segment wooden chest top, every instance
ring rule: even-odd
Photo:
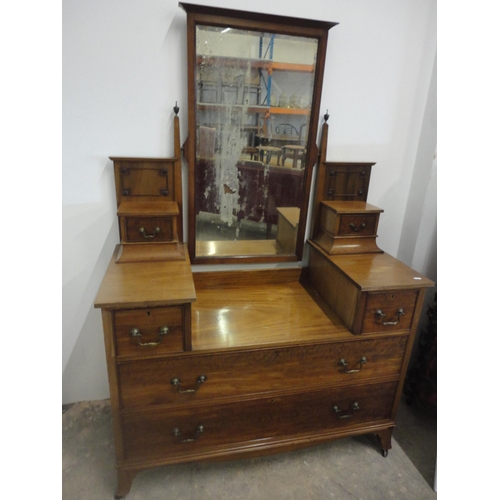
[[[190,264],[185,251],[186,259],[182,260],[149,262],[139,262],[131,264],[115,262],[119,247],[117,245],[95,301],[95,307],[108,309],[127,308],[182,304],[196,301],[196,296]]]
[[[412,289],[417,288],[430,287],[434,285],[432,281],[398,260],[387,253],[379,253],[375,254],[367,254],[345,255],[329,256],[330,261],[336,265],[361,291],[380,290],[389,289],[393,290],[398,289]]]

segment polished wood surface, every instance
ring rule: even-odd
[[[338,232],[339,236],[376,236],[376,234],[378,223],[378,218],[376,214],[362,215],[350,214],[340,215],[339,219]]]
[[[197,255],[201,257],[214,257],[212,258],[228,256],[234,257],[236,255],[244,256],[275,255],[278,253],[279,249],[276,244],[276,240],[252,240],[230,241],[196,241]]]
[[[127,263],[123,264],[115,262],[119,247],[117,245],[95,301],[95,307],[106,309],[112,309],[146,307],[181,304],[196,301],[196,295],[190,265],[186,258],[182,261],[177,260],[172,261]]]
[[[416,308],[417,290],[433,286],[433,282],[386,253],[378,254],[365,254],[332,256],[327,254],[313,242],[309,242],[311,247],[308,275],[311,282],[325,300],[342,319],[354,334],[381,331],[390,331],[395,332],[410,329],[415,311],[421,312]],[[406,312],[402,317],[397,316],[397,311],[401,308]],[[385,319],[376,313],[379,309],[386,315]],[[383,326],[384,321],[389,324]]]
[[[327,259],[339,269],[348,279],[354,283],[356,287],[363,291],[380,291],[386,289],[391,290],[428,287],[434,286],[434,282],[385,252],[380,254],[363,254],[351,255],[327,256]],[[312,241],[308,241],[311,247],[315,248],[321,253],[325,253]]]
[[[348,328],[352,328],[355,320],[357,308],[360,298],[360,294],[359,290],[352,282],[347,275],[344,274],[325,257],[327,254],[322,252],[319,247],[311,243],[311,246],[307,271],[308,278],[313,286],[319,294],[327,303],[342,319]]]
[[[174,173],[175,177],[174,188],[174,199],[178,205],[179,213],[177,228],[179,241],[184,242],[183,229],[183,204],[182,181],[182,161],[181,157],[182,153],[180,138],[180,127],[179,118],[174,108],[176,115],[174,118]]]
[[[295,207],[277,207],[278,216],[276,240],[277,243],[282,252],[289,253],[294,253],[297,241],[297,231],[300,215],[300,210]]]
[[[383,450],[391,449],[391,436],[425,293],[434,283],[381,250],[370,255],[366,242],[360,255],[329,255],[317,242],[311,241],[307,267],[207,272],[191,267],[186,247],[180,243],[118,244],[94,303],[102,312],[115,442],[118,479],[117,496],[126,495],[137,472],[153,467],[192,461],[235,459],[288,451],[349,436],[376,432]],[[167,185],[168,201],[178,204],[180,239],[182,235],[179,128],[175,117],[175,158],[151,160],[115,158],[119,218],[178,217],[164,212],[176,207],[164,203],[165,192],[150,199],[159,186],[158,178]],[[381,210],[365,203],[372,163],[332,163],[326,161],[327,128],[324,124],[313,221],[315,239],[320,229],[320,204],[324,200],[347,195],[358,202],[322,204],[339,218],[325,228],[351,245],[367,236],[349,236],[349,227],[365,217],[378,216]],[[287,27],[284,18],[251,13],[233,22],[235,11],[181,4],[188,13],[189,99],[194,102],[194,30],[197,23],[288,34],[318,36],[320,47],[315,79],[321,83],[329,24],[293,19]],[[276,242],[264,241],[274,249],[254,251],[263,241],[243,243],[256,248],[234,247],[227,250],[244,257],[239,261],[209,241],[197,250],[191,238],[189,250],[194,263],[265,262],[271,250],[273,261],[297,260],[297,255],[277,254]],[[312,168],[319,151],[314,143],[320,93],[312,105],[312,129],[307,147],[309,156],[303,194],[304,205],[298,217],[297,241],[304,241]],[[190,134],[186,146],[189,168],[189,226],[194,230],[195,107],[188,108]],[[298,211],[285,205],[280,216],[296,223]],[[378,218],[364,222],[374,245]],[[212,252],[222,252],[223,256],[211,261]],[[159,165],[168,165],[166,179]],[[206,253],[195,259],[195,250]],[[160,254],[170,259],[156,261]],[[297,245],[300,258],[303,244]]]
[[[282,215],[294,228],[298,225],[300,217],[300,211],[301,210],[296,207],[277,207],[276,209],[278,213]]]
[[[379,218],[379,214],[384,211],[364,202],[322,202],[320,207],[321,209],[321,228],[331,233],[335,236],[346,236],[344,235],[357,236],[376,235]],[[351,224],[355,225],[352,228]]]
[[[366,201],[368,194],[369,185],[371,173],[371,169],[374,163],[360,162],[330,162],[324,161],[324,172],[325,180],[323,196],[322,200]]]
[[[123,431],[121,419],[118,417],[120,409],[119,387],[120,387],[119,377],[117,371],[115,342],[113,326],[113,313],[109,310],[102,309],[101,313],[102,317],[104,340],[110,395],[110,400],[113,417],[113,429],[115,452],[117,462],[122,462],[125,457],[123,442]]]
[[[289,34],[316,37],[323,35],[325,30],[327,31],[339,23],[334,22],[306,19],[248,11],[244,11],[193,4],[180,1],[179,5],[189,14],[188,21],[192,20],[203,24],[220,26],[231,25],[241,29],[246,29],[262,31],[266,31],[270,33]]]
[[[315,243],[310,241],[311,249],[308,274],[312,284],[353,333],[357,334],[378,331],[390,331],[395,332],[408,329],[412,326],[413,314],[416,310],[417,291],[434,285],[431,281],[388,254],[328,255]],[[406,312],[402,317],[397,316],[397,311],[401,308]],[[385,318],[377,314],[378,309],[387,314]]]
[[[110,157],[114,165],[114,172],[117,204],[118,208],[123,201],[136,202],[175,201],[175,182],[181,182],[176,180],[175,175],[176,158],[134,158]]]
[[[200,405],[196,410],[186,405],[174,408],[167,412],[155,411],[123,415],[123,425],[126,436],[126,455],[133,461],[189,456],[193,459],[202,459],[204,452],[238,448],[246,449],[286,438],[311,435],[323,432],[334,432],[344,428],[389,421],[391,403],[395,395],[397,382],[366,384],[357,388],[355,397],[349,387],[315,390],[295,394],[285,393],[268,397],[242,400],[233,403]],[[203,432],[197,434],[196,429],[203,425]],[[353,410],[355,403],[359,409]]]
[[[384,332],[398,330],[407,330],[411,327],[413,315],[418,295],[418,290],[405,290],[403,291],[394,291],[383,293],[371,293],[367,295],[362,324],[361,329],[361,333]],[[401,316],[397,315],[399,310],[403,310],[404,314]],[[378,315],[376,311],[381,311],[385,316]]]
[[[136,216],[138,215],[151,217],[156,216],[176,216],[180,214],[178,203],[174,201],[165,201],[161,200],[159,201],[138,201],[134,202],[128,201],[122,201],[119,206],[117,212],[117,216]]]
[[[328,317],[312,297],[298,281],[300,269],[290,270],[243,271],[208,273],[197,273],[193,274],[198,299],[193,306],[193,350],[233,348],[244,346],[271,345],[300,342],[305,343],[312,341],[327,340],[336,335],[340,338],[351,337],[350,333],[340,319],[335,316]],[[289,278],[294,275],[295,282]]]
[[[373,213],[378,214],[383,212],[382,209],[366,202],[362,201],[322,201],[321,204],[327,208],[339,214],[351,214],[360,213],[358,214]]]
[[[330,233],[320,229],[313,241],[329,255],[347,255],[365,253],[382,253],[383,251],[378,247],[375,236],[338,237],[334,236]]]
[[[118,250],[116,253],[116,262],[123,263],[150,262],[167,261],[171,261],[175,260],[180,261],[185,261],[187,253],[185,245],[177,242],[170,243],[138,244],[120,245]]]
[[[163,242],[172,242],[177,241],[177,222],[175,217],[127,217],[120,217],[120,222],[122,238],[122,243],[141,243],[145,244]]]
[[[179,352],[184,350],[183,340],[184,336],[184,310],[182,305],[165,307],[150,307],[138,309],[122,309],[114,312],[114,325],[117,354],[117,359],[128,356],[139,357],[150,357],[154,355]],[[163,327],[167,327],[169,332],[165,335],[161,335],[159,330]],[[138,330],[140,337],[131,336],[132,330]]]
[[[313,241],[329,255],[338,255],[366,253],[382,253],[376,242],[379,217],[382,210],[365,202],[346,202],[339,201],[335,202],[320,202],[319,227],[316,232]]]
[[[398,325],[393,331],[364,333],[362,337],[354,334],[321,294],[330,288],[315,288],[305,279],[306,271],[297,268],[238,271],[194,272],[191,278],[197,302],[158,308],[159,314],[141,302],[138,309],[103,310],[110,380],[115,385],[112,392],[117,439],[118,494],[126,494],[137,471],[154,466],[198,460],[228,459],[289,450],[345,436],[374,432],[380,437],[382,449],[390,450],[392,429],[417,323],[413,318],[409,329]],[[139,325],[154,339],[159,324],[168,323],[192,331],[192,344],[178,349],[127,351],[130,327]],[[393,296],[414,294],[413,289],[367,292],[354,285],[350,276],[333,264],[330,257],[312,248],[345,282],[337,291],[341,297],[354,290],[356,307],[362,294],[375,298],[369,309],[378,306],[386,308]],[[181,327],[180,309],[188,305],[190,309],[183,319],[192,322]],[[419,292],[414,307],[418,313],[421,308],[423,294]],[[113,273],[120,264],[113,264],[108,272]],[[372,267],[365,264],[365,275]],[[396,259],[387,261],[398,267]],[[140,263],[129,268],[141,268]]]
[[[127,410],[149,406],[194,404],[215,399],[229,399],[299,388],[306,390],[317,387],[328,387],[333,384],[350,385],[378,377],[393,381],[399,378],[402,358],[407,342],[407,335],[372,339],[365,339],[361,342],[339,342],[321,343],[301,346],[262,348],[222,351],[215,356],[201,351],[194,351],[189,356],[181,355],[158,359],[150,359],[139,362],[122,362],[118,367],[121,384],[120,400],[123,408]],[[196,389],[194,393],[180,393],[170,381],[180,379],[182,390]],[[206,380],[197,388],[196,383],[202,375]],[[362,358],[366,359],[365,364],[359,364]]]

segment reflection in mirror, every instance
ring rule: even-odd
[[[196,25],[196,153],[195,178],[196,256],[282,255],[295,253],[297,230],[302,202],[307,140],[313,93],[318,40],[310,38],[241,30],[224,27]]]

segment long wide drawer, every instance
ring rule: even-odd
[[[269,445],[285,438],[302,437],[322,432],[341,431],[348,427],[354,428],[379,423],[390,418],[391,410],[396,391],[397,381],[383,384],[367,384],[336,389],[309,391],[303,393],[223,404],[188,406],[166,411],[139,412],[122,416],[126,457],[132,460],[146,460],[158,458],[181,457],[241,446],[256,446]]]
[[[336,383],[353,383],[378,377],[398,377],[408,336],[401,336],[318,345],[256,350],[214,354],[192,354],[161,359],[121,363],[118,367],[120,386],[121,406],[126,409],[154,405],[184,403],[264,393],[301,387],[327,386]]]

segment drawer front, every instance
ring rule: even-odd
[[[174,241],[175,237],[174,226],[174,222],[172,217],[151,217],[145,218],[125,217],[125,228],[124,241],[129,243],[146,242],[167,242]]]
[[[135,460],[186,456],[230,447],[268,445],[285,438],[314,435],[322,431],[339,431],[369,423],[376,423],[389,419],[396,390],[397,382],[382,384],[370,384],[281,396],[217,405],[193,406],[162,412],[137,413],[123,416],[126,458]]]
[[[362,324],[362,333],[369,333],[393,331],[406,330],[410,329],[416,302],[418,293],[416,290],[404,291],[381,293],[368,293]]]
[[[184,316],[183,306],[166,307],[121,310],[114,312],[114,326],[117,354],[119,356],[149,356],[155,354],[178,352],[183,352]]]
[[[341,236],[375,236],[376,234],[378,222],[378,214],[374,214],[352,215],[340,215],[339,234]]]
[[[128,362],[118,365],[122,408],[129,408],[200,401],[211,401],[217,398],[235,397],[290,389],[326,386],[336,383],[353,383],[378,377],[398,377],[407,341],[406,335],[397,337],[322,345],[207,355],[192,355],[143,361]]]

